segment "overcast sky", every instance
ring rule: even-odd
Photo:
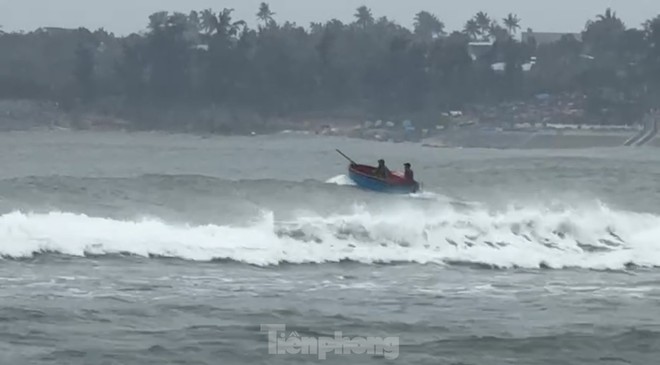
[[[552,31],[565,32],[582,31],[585,21],[604,11],[608,7],[612,7],[628,26],[638,26],[645,20],[660,14],[660,0],[269,0],[269,4],[276,15],[276,21],[290,20],[306,27],[311,21],[324,21],[334,18],[350,22],[357,6],[368,5],[376,16],[386,16],[410,27],[415,13],[423,9],[437,14],[451,30],[459,29],[476,12],[482,10],[499,19],[511,12],[518,14],[522,21],[523,30],[530,27],[537,31]],[[32,30],[41,26],[102,28],[120,35],[142,30],[146,27],[148,14],[162,10],[189,12],[193,9],[199,10],[207,8],[220,9],[226,7],[235,9],[235,16],[254,25],[256,11],[261,0],[0,0],[0,23],[5,31]]]

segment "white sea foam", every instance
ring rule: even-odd
[[[345,186],[345,185],[352,186],[356,184],[346,175],[339,175],[325,181],[328,184],[333,184]]]
[[[40,252],[56,252],[73,256],[125,253],[143,256],[164,256],[200,261],[226,259],[257,265],[275,265],[281,263],[320,263],[350,260],[367,264],[377,262],[446,263],[474,263],[505,267],[537,268],[543,265],[552,268],[576,267],[598,269],[623,269],[629,264],[647,267],[660,266],[660,216],[612,210],[604,206],[556,209],[532,207],[514,208],[493,212],[483,209],[457,210],[448,205],[431,208],[403,205],[387,212],[378,212],[357,206],[352,214],[328,216],[301,216],[289,222],[276,222],[272,213],[264,213],[262,217],[242,227],[215,225],[200,226],[176,225],[152,219],[124,221],[60,212],[41,214],[16,212],[0,216],[0,255],[17,258],[28,257]]]

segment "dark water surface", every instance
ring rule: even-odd
[[[537,151],[437,150],[410,144],[382,144],[362,141],[286,135],[250,138],[217,138],[156,134],[26,132],[0,134],[0,311],[0,364],[288,364],[292,363],[517,364],[655,364],[660,353],[660,309],[660,156],[651,149],[606,149]],[[318,355],[269,355],[269,336],[260,327],[265,324],[286,325],[285,338],[331,336],[397,338],[396,356],[330,354],[323,362]],[[392,169],[410,161],[426,192],[413,196],[390,196],[363,192],[347,184],[345,161],[333,151],[335,147],[366,163],[384,157]]]

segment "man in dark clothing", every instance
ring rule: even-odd
[[[404,166],[404,176],[406,180],[410,181],[414,181],[414,174],[412,170],[411,169],[411,164],[409,163],[405,163]]]
[[[388,178],[390,173],[389,169],[385,166],[385,161],[381,158],[378,162],[378,166],[375,171],[374,174],[375,176],[380,178],[382,179],[386,179]]]

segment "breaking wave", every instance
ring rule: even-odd
[[[621,269],[628,267],[660,267],[660,216],[614,210],[602,205],[581,208],[517,207],[494,211],[481,208],[461,211],[449,205],[445,207],[422,208],[411,206],[389,212],[374,212],[357,205],[351,214],[322,216],[302,215],[288,222],[277,221],[272,211],[243,226],[204,225],[200,226],[171,224],[157,219],[119,220],[62,212],[44,214],[13,212],[0,216],[0,255],[6,258],[28,258],[41,253],[56,253],[75,256],[123,254],[150,257],[169,257],[198,261],[227,260],[263,266],[285,263],[326,263],[348,261],[364,263],[474,264],[502,268],[556,268]]]

